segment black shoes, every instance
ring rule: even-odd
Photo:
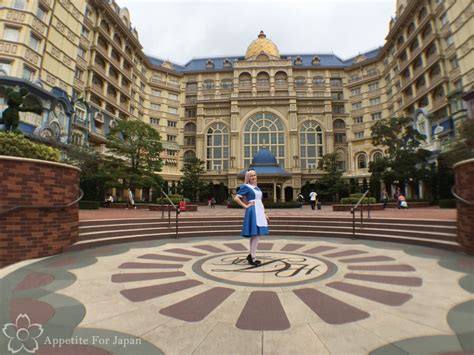
[[[249,254],[246,259],[247,259],[248,263],[251,265],[255,266],[259,266],[261,263],[261,261],[256,259],[252,259],[251,254]]]

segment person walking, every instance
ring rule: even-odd
[[[384,203],[383,204],[383,208],[385,209],[387,205],[388,197],[388,195],[386,189],[384,188],[381,193],[380,198],[380,202]]]
[[[240,185],[239,190],[233,201],[245,209],[243,224],[241,232],[242,237],[249,238],[250,240],[250,253],[247,257],[247,260],[250,265],[257,266],[261,264],[261,261],[256,259],[256,253],[258,244],[261,236],[269,234],[268,223],[269,220],[266,214],[262,201],[262,192],[257,185],[257,175],[255,170],[248,170],[245,175],[244,184]]]
[[[317,193],[313,190],[312,189],[309,195],[310,203],[312,211],[313,210],[315,210],[316,203],[317,197]]]
[[[303,206],[304,202],[304,198],[302,194],[300,193],[297,198],[297,202],[299,203],[301,209]]]
[[[132,192],[130,188],[128,188],[127,203],[127,210],[129,207],[136,208],[134,201],[134,197]]]

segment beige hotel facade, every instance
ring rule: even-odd
[[[360,182],[369,176],[368,163],[384,154],[384,150],[371,144],[370,128],[374,122],[393,116],[410,116],[419,130],[427,135],[426,147],[433,151],[433,156],[446,149],[457,138],[459,124],[467,116],[461,96],[472,88],[474,80],[474,4],[469,0],[398,0],[396,15],[387,25],[389,34],[380,33],[381,47],[344,60],[334,54],[317,53],[317,48],[305,48],[306,53],[281,54],[277,46],[262,31],[239,56],[199,58],[180,65],[146,55],[126,8],[120,8],[113,0],[0,0],[0,84],[31,87],[30,93],[43,103],[44,115],[22,114],[22,129],[58,139],[67,144],[86,145],[105,152],[106,136],[110,128],[120,120],[141,119],[160,132],[164,147],[162,175],[170,184],[179,181],[184,158],[195,156],[206,162],[206,180],[223,184],[233,191],[241,183],[237,173],[249,166],[255,153],[263,147],[268,148],[291,177],[265,176],[258,181],[273,186],[269,193],[272,200],[294,199],[307,181],[313,182],[324,174],[317,168],[318,160],[325,154],[338,151],[339,165],[345,178]]]

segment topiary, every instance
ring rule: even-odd
[[[27,139],[21,134],[10,132],[0,132],[0,155],[12,156],[35,159],[59,162],[60,158],[60,150],[41,144],[35,143]]]
[[[7,88],[0,85],[0,95],[6,97],[7,101],[8,108],[3,111],[2,118],[0,118],[0,124],[5,124],[5,131],[13,131],[17,130],[20,122],[19,112],[32,112],[38,114],[42,114],[42,107],[38,104],[36,104],[30,101],[28,105],[24,105],[24,97],[28,94],[28,90],[26,88],[22,88],[18,91],[13,90],[12,88]]]

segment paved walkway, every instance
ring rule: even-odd
[[[258,257],[263,263],[258,267],[249,266],[246,259],[249,242],[236,235],[226,237],[173,239],[111,245],[18,263],[0,270],[0,354],[8,354],[23,347],[17,354],[124,354],[141,355],[234,354],[238,355],[335,354],[347,355],[364,354],[470,354],[474,352],[474,258],[463,254],[424,247],[384,242],[322,238],[268,236],[259,244]],[[407,211],[388,210],[376,213],[382,217],[455,219],[455,211],[434,209],[414,209]],[[81,219],[152,217],[158,212],[104,209],[97,211],[81,211]],[[317,214],[334,215],[330,210],[316,211],[304,210],[269,210],[270,217],[289,213],[309,215]],[[240,215],[243,211],[217,208],[212,213]],[[204,206],[194,216],[210,213]]]
[[[443,220],[456,220],[456,209],[441,209],[438,207],[431,207],[427,208],[416,208],[401,210],[391,208],[381,211],[371,211],[371,217],[376,218],[424,219]],[[98,210],[80,210],[80,220],[109,219],[138,218],[153,218],[157,217],[161,218],[162,212],[158,211],[139,210],[129,209],[102,208]],[[351,217],[350,212],[333,212],[331,206],[323,206],[321,210],[311,210],[309,206],[305,206],[301,209],[267,209],[267,213],[269,217],[288,216],[332,216]],[[179,216],[188,217],[196,217],[213,215],[220,216],[243,216],[242,209],[227,208],[224,206],[217,206],[213,210],[206,206],[199,206],[197,212],[184,212]]]

